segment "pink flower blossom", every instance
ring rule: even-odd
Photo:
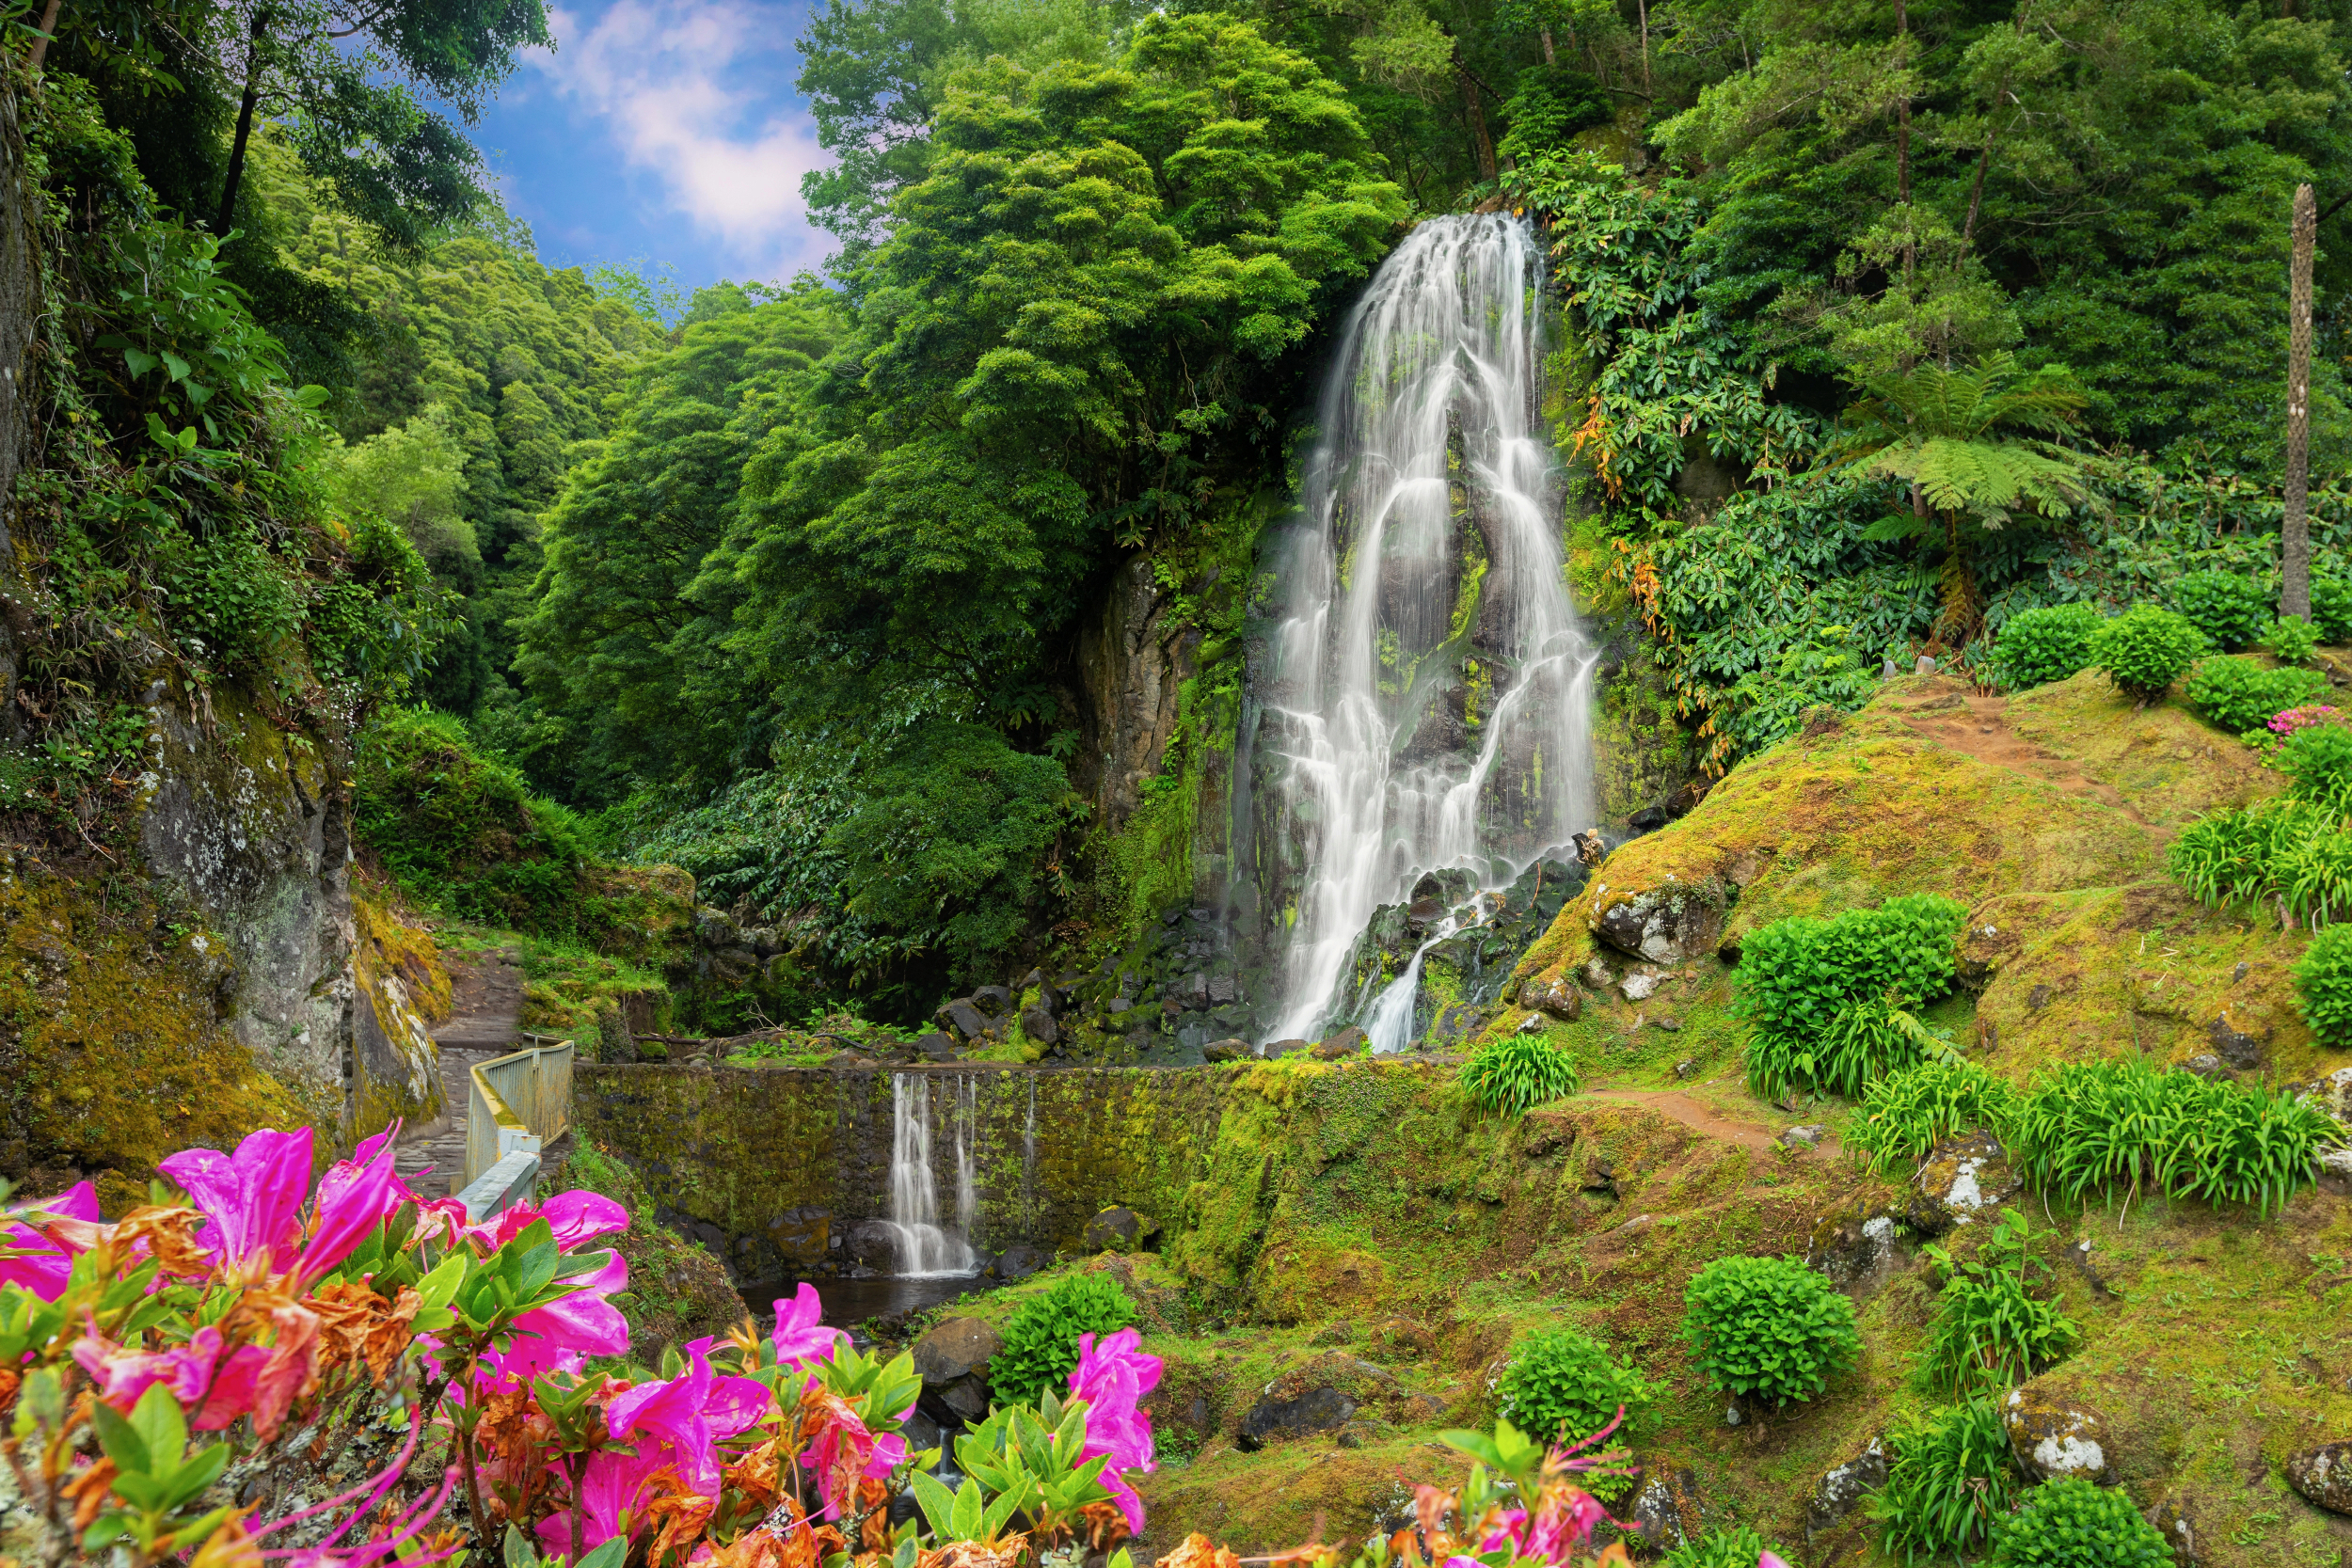
[[[395,1153],[389,1133],[363,1142],[353,1161],[337,1163],[318,1183],[313,1230],[301,1254],[300,1273],[305,1279],[324,1275],[347,1257],[403,1202],[400,1194],[407,1191],[393,1174]]]
[[[771,1397],[766,1386],[753,1380],[714,1375],[706,1355],[697,1351],[691,1358],[689,1371],[677,1378],[641,1385],[617,1396],[607,1409],[608,1427],[614,1440],[628,1440],[633,1433],[658,1438],[672,1456],[682,1482],[700,1495],[716,1496],[721,1477],[715,1443],[755,1425],[768,1410]]]
[[[627,1210],[614,1200],[594,1192],[575,1191],[555,1195],[544,1205],[516,1204],[483,1224],[463,1226],[463,1233],[488,1252],[497,1250],[538,1219],[547,1219],[560,1249],[569,1252],[596,1237],[627,1229],[629,1221]]]
[[[103,1399],[118,1410],[128,1413],[149,1386],[162,1383],[184,1409],[196,1409],[211,1388],[223,1348],[223,1338],[216,1326],[199,1328],[185,1344],[158,1352],[131,1351],[92,1333],[86,1334],[73,1345],[72,1357],[91,1378]]]
[[[55,1301],[63,1291],[71,1274],[72,1255],[66,1248],[21,1224],[0,1224],[0,1250],[13,1251],[16,1256],[0,1256],[0,1285],[16,1284],[46,1301]],[[94,1224],[103,1218],[90,1181],[78,1182],[56,1198],[12,1208],[11,1213],[30,1209]]]
[[[1151,1472],[1154,1467],[1152,1433],[1149,1415],[1140,1409],[1139,1401],[1156,1387],[1162,1372],[1161,1359],[1139,1351],[1139,1335],[1132,1328],[1122,1329],[1100,1340],[1092,1334],[1081,1336],[1079,1361],[1070,1379],[1071,1396],[1087,1403],[1085,1456],[1108,1455],[1101,1479],[1118,1499],[1133,1531],[1141,1532],[1145,1522],[1141,1499],[1125,1477],[1128,1471]]]
[[[581,1539],[576,1549],[571,1541],[570,1509],[560,1509],[538,1524],[535,1529],[547,1552],[563,1552],[574,1560],[605,1542],[625,1533],[634,1536],[643,1526],[640,1505],[646,1484],[667,1461],[647,1444],[644,1451],[630,1455],[605,1449],[592,1455],[584,1467],[580,1488]]]
[[[819,1322],[823,1308],[815,1286],[803,1280],[791,1299],[777,1299],[773,1304],[776,1319],[773,1343],[778,1364],[801,1368],[829,1360],[847,1337],[840,1329],[823,1326]]]
[[[300,1214],[312,1169],[312,1132],[308,1127],[291,1133],[263,1130],[246,1137],[232,1155],[196,1148],[166,1157],[158,1167],[189,1194],[210,1221],[198,1235],[199,1243],[230,1264],[243,1263],[261,1252],[272,1255],[274,1268],[291,1263],[300,1233]]]
[[[1765,1549],[1759,1555],[1758,1568],[1789,1568],[1788,1564],[1775,1553],[1769,1549]]]
[[[2268,721],[2267,726],[2273,733],[2288,736],[2299,730],[2332,722],[2338,712],[2335,707],[2324,705],[2311,705],[2282,711]]]
[[[574,1281],[582,1288],[550,1304],[521,1314],[514,1323],[514,1337],[506,1349],[487,1354],[484,1359],[498,1377],[518,1382],[552,1371],[578,1372],[586,1355],[616,1355],[628,1352],[629,1329],[621,1312],[605,1298],[626,1288],[628,1274],[626,1261],[614,1252],[596,1273]]]

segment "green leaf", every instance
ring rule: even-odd
[[[956,1494],[950,1518],[949,1535],[955,1540],[973,1541],[981,1539],[981,1527],[984,1516],[984,1499],[978,1482],[968,1478]]]
[[[626,1535],[612,1537],[582,1557],[573,1568],[621,1568],[628,1548],[628,1541]]]
[[[144,1475],[152,1468],[153,1462],[143,1433],[129,1419],[102,1401],[91,1404],[91,1419],[103,1449],[123,1475]]]
[[[156,356],[136,348],[125,348],[124,355],[127,366],[134,376],[140,376],[156,368],[160,361]]]
[[[294,393],[294,400],[297,405],[306,408],[315,408],[326,403],[331,395],[324,386],[310,384],[300,388]]]
[[[168,373],[168,379],[177,382],[189,375],[191,369],[190,362],[167,349],[159,356]]]
[[[934,1476],[917,1470],[910,1479],[916,1499],[930,1526],[932,1534],[944,1539],[949,1537],[956,1501],[955,1495]]]

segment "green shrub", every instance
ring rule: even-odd
[[[1994,1400],[1980,1398],[1922,1417],[1911,1417],[1890,1433],[1890,1459],[1886,1482],[1867,1502],[1867,1513],[1883,1528],[1885,1550],[1909,1564],[1952,1553],[1969,1553],[1986,1542],[1997,1519],[2010,1509],[2021,1488],[2010,1457],[2010,1443]]]
[[[2329,645],[2352,641],[2352,583],[2314,576],[2311,584],[2312,617],[2321,641]]]
[[[2292,914],[2316,930],[2352,914],[2352,833],[2331,829],[2306,834],[2274,852],[2270,866],[2272,885]]]
[[[1758,1094],[1776,1101],[1793,1089],[1854,1097],[1885,1073],[1953,1053],[1948,1033],[1929,1028],[1914,1015],[1883,1000],[1862,1000],[1848,1005],[1812,1039],[1762,1030],[1753,1033],[1745,1054],[1749,1082]]]
[[[1078,1341],[1084,1334],[1104,1335],[1135,1323],[1138,1314],[1123,1289],[1104,1274],[1082,1273],[1067,1275],[1017,1309],[1003,1328],[1001,1348],[990,1358],[988,1377],[992,1394],[999,1404],[1033,1403],[1048,1386],[1061,1393],[1078,1360]]]
[[[1927,1249],[1944,1280],[1927,1349],[1929,1374],[1942,1389],[1956,1396],[2006,1391],[2064,1355],[2079,1339],[2079,1331],[2056,1302],[2037,1298],[2028,1287],[2039,1282],[2046,1288],[2047,1266],[2033,1256],[2029,1221],[2016,1211],[2005,1211],[1972,1258],[1958,1259],[1940,1246]]]
[[[2169,594],[2173,605],[2216,648],[2231,653],[2251,644],[2274,617],[2274,595],[2261,580],[2232,573],[2209,571],[2186,574],[2174,581]]]
[[[1499,1413],[1529,1435],[1549,1441],[1573,1443],[1597,1433],[1616,1420],[1622,1408],[1629,1428],[1644,1414],[1657,1392],[1629,1360],[1613,1360],[1605,1344],[1575,1327],[1531,1332],[1515,1346],[1498,1386]]]
[[[2277,714],[2312,701],[2327,689],[2326,678],[2316,671],[2289,667],[2266,668],[2250,657],[2209,657],[2200,661],[2185,688],[2185,694],[2201,714],[2233,736],[2265,726]]]
[[[2310,660],[2318,643],[2318,632],[2311,621],[2298,617],[2281,617],[2271,626],[2264,639],[2264,646],[2284,664],[2298,665]]]
[[[1736,977],[1735,1011],[1754,1026],[1748,1057],[1750,1083],[1774,1099],[1794,1085],[1831,1086],[1851,1095],[1874,1074],[1931,1054],[1936,1042],[1904,1011],[1949,990],[1965,908],[1939,895],[1918,895],[1890,899],[1875,910],[1849,910],[1830,921],[1797,916],[1758,928],[1744,942]]]
[[[2159,699],[2187,672],[2205,650],[2205,641],[2192,623],[2183,616],[2153,605],[2138,605],[2106,622],[2093,636],[2093,666],[2104,669],[2117,689],[2143,703]]]
[[[2141,1515],[2122,1488],[2103,1487],[2078,1477],[2061,1477],[2031,1489],[2014,1513],[1994,1522],[1991,1563],[2000,1568],[2156,1568],[2174,1560],[2164,1535]]]
[[[2302,1017],[2318,1039],[2335,1050],[2352,1047],[2352,925],[2333,925],[2319,933],[2293,969]]]
[[[1794,1559],[1775,1543],[1769,1542],[1752,1527],[1741,1525],[1716,1528],[1668,1552],[1661,1561],[1661,1568],[1757,1568],[1762,1554],[1769,1551],[1794,1567]]]
[[[1943,1138],[1982,1127],[2000,1136],[2018,1101],[2014,1089],[1979,1065],[1956,1058],[1936,1058],[1896,1070],[1866,1086],[1857,1117],[1848,1129],[1845,1144],[1879,1174],[1889,1175],[1926,1157]]]
[[[2011,689],[2021,689],[2069,678],[2092,663],[2092,638],[2104,618],[2095,607],[2082,602],[2040,607],[2010,616],[2000,628],[1991,662],[1992,672],[1998,683]]]
[[[1462,1068],[1459,1081],[1471,1097],[1488,1110],[1515,1116],[1541,1103],[1578,1092],[1581,1081],[1575,1058],[1548,1043],[1540,1034],[1516,1034],[1480,1048]]]
[[[2280,1211],[2296,1193],[2313,1184],[2316,1157],[2342,1135],[2327,1114],[2288,1093],[2156,1069],[2138,1058],[2114,1062],[2067,1063],[2038,1079],[2011,1122],[2010,1155],[2044,1194],[2075,1201],[2094,1193],[2160,1190],[2175,1197],[2253,1205],[2265,1217]]]
[[[2194,896],[2216,905],[2245,899],[2262,899],[2272,895],[2272,863],[2280,848],[2325,824],[2308,809],[2282,802],[2266,802],[2253,808],[2226,808],[2187,826],[2167,849],[2168,871]]]
[[[2352,731],[2331,724],[2321,724],[2296,730],[2278,752],[2275,764],[2290,776],[2290,797],[2328,810],[2340,819],[2352,812]]]
[[[1780,1406],[1815,1396],[1832,1375],[1852,1368],[1861,1346],[1851,1302],[1795,1258],[1727,1257],[1711,1263],[1693,1277],[1687,1290],[1683,1334],[1692,1347],[1694,1363],[1719,1390]]]

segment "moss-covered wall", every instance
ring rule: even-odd
[[[840,1070],[580,1064],[575,1073],[575,1124],[635,1168],[664,1215],[715,1243],[743,1279],[773,1279],[840,1255],[840,1242],[857,1223],[887,1216],[895,1096],[924,1101],[942,1200],[952,1202],[959,1135],[973,1161],[977,1203],[975,1242],[993,1251],[1020,1242],[1051,1248],[1073,1242],[1103,1208],[1124,1204],[1175,1224],[1218,1125],[1225,1069],[955,1068]]]

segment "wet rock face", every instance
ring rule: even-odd
[[[2285,1467],[2286,1479],[2296,1494],[2315,1507],[2340,1515],[2352,1516],[2352,1440],[2324,1444],[2291,1456]]]
[[[1422,970],[1407,1038],[1430,1048],[1450,1048],[1477,1036],[1504,1000],[1503,992],[1519,957],[1547,930],[1560,910],[1582,887],[1588,869],[1573,862],[1540,860],[1505,889],[1478,888],[1469,873],[1455,868],[1423,875],[1414,886],[1410,902],[1377,909],[1350,959],[1350,990],[1341,1010],[1349,1017],[1366,1018],[1376,997],[1421,955]],[[1571,984],[1552,998],[1553,1006],[1573,1008],[1581,1006]],[[1448,916],[1460,927],[1451,936],[1429,942]]]
[[[943,1407],[956,1419],[969,1421],[985,1416],[991,1401],[987,1372],[991,1359],[1002,1347],[1002,1338],[993,1327],[972,1318],[952,1318],[938,1324],[919,1337],[912,1350],[914,1365],[923,1381],[923,1403]]]
[[[1394,1375],[1374,1363],[1344,1353],[1327,1353],[1282,1372],[1268,1384],[1242,1420],[1236,1446],[1251,1452],[1268,1443],[1342,1430],[1366,1406],[1397,1400],[1403,1391]]]
[[[1088,1224],[1080,1239],[1080,1249],[1088,1254],[1110,1251],[1128,1252],[1143,1250],[1160,1234],[1159,1221],[1126,1207],[1105,1208]]]
[[[2111,1441],[2106,1423],[2096,1411],[2070,1395],[2034,1385],[2010,1391],[2002,1402],[2002,1418],[2015,1458],[2027,1473],[2042,1481],[2070,1477],[2097,1481],[2111,1473]]]
[[[1901,1231],[1896,1216],[1885,1209],[1856,1200],[1834,1209],[1818,1222],[1808,1242],[1806,1263],[1822,1272],[1836,1287],[1861,1299],[1891,1278],[1901,1259]]]
[[[2024,1180],[2011,1167],[2001,1146],[1989,1133],[1975,1132],[1939,1142],[1916,1177],[1905,1217],[1913,1228],[1928,1235],[1940,1235],[1979,1218],[1994,1216],[2024,1189]]]
[[[1854,1513],[1865,1497],[1882,1487],[1887,1478],[1888,1463],[1882,1440],[1873,1436],[1859,1454],[1828,1470],[1820,1480],[1808,1503],[1806,1524],[1809,1536],[1834,1528]]]

